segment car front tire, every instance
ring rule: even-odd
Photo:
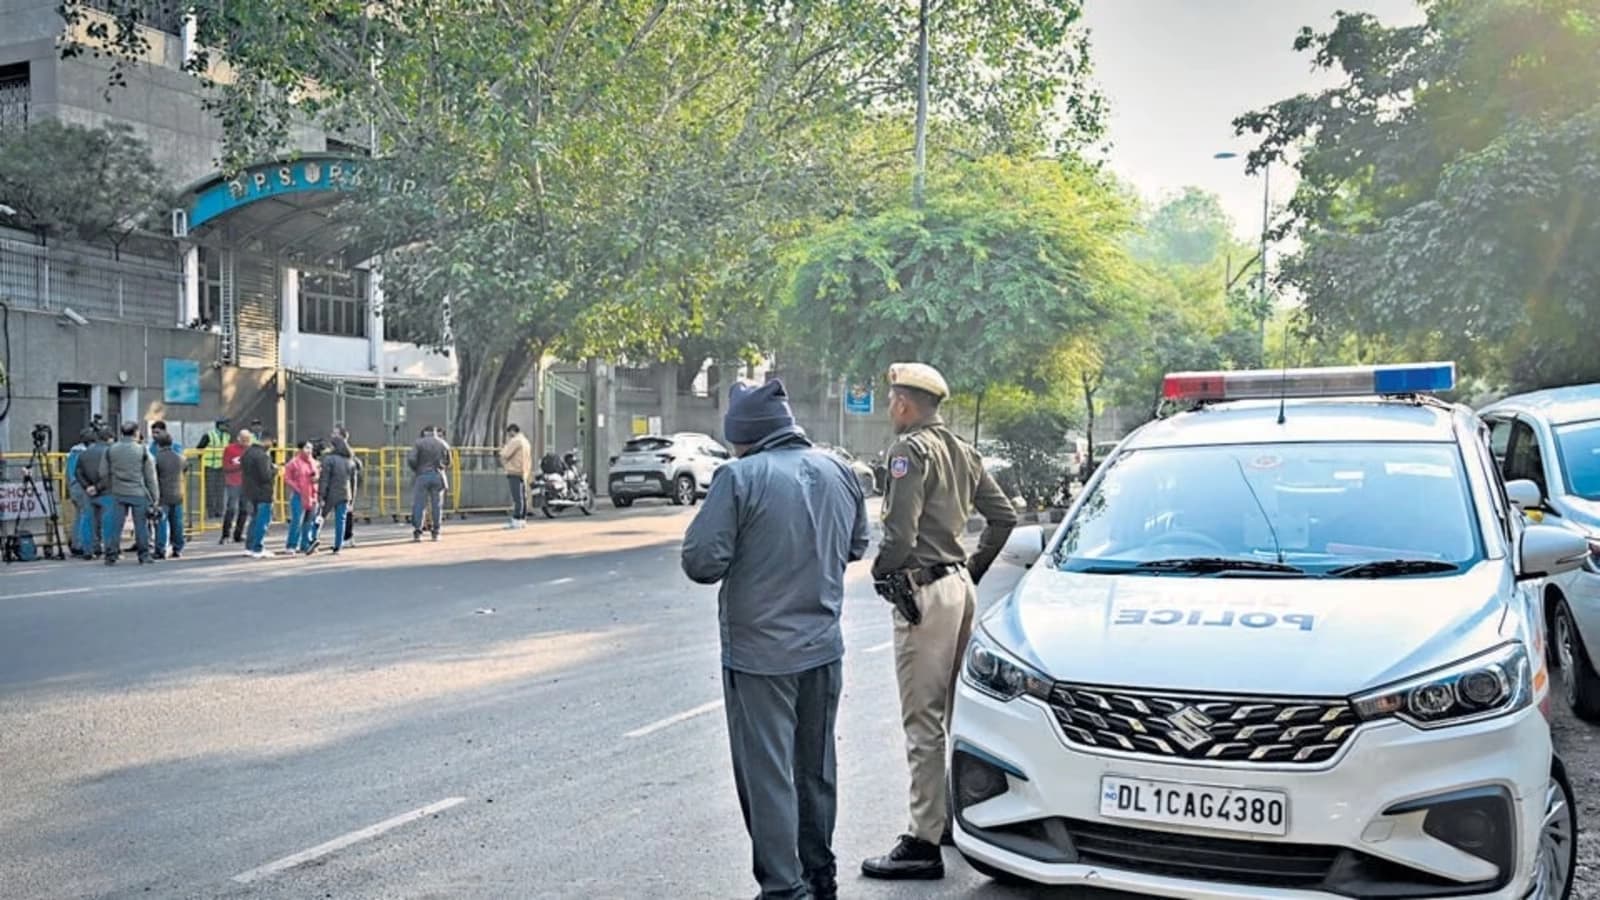
[[[1534,870],[1534,880],[1526,895],[1529,900],[1569,900],[1574,890],[1576,872],[1578,823],[1571,785],[1563,765],[1558,758],[1552,761],[1551,777],[1546,794],[1546,807],[1541,825]]]
[[[1600,674],[1595,670],[1574,617],[1565,599],[1557,601],[1551,629],[1552,640],[1561,674],[1563,697],[1575,714],[1586,721],[1600,721]]]

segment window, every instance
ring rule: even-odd
[[[222,299],[223,267],[225,260],[225,251],[200,246],[198,252],[199,264],[200,316],[203,325],[220,325],[222,316]]]
[[[1534,482],[1547,497],[1548,492],[1541,452],[1536,433],[1527,421],[1519,419],[1512,423],[1508,453],[1505,464],[1505,476],[1507,481],[1527,479]]]
[[[30,63],[23,63],[0,67],[0,134],[26,129],[28,124],[31,99],[31,86]]]
[[[716,459],[726,460],[731,458],[727,450],[714,441],[708,440],[702,444],[704,454]]]
[[[1555,430],[1568,492],[1592,501],[1600,501],[1600,420],[1564,426]]]
[[[1137,450],[1117,458],[1082,504],[1065,532],[1060,549],[1065,567],[1074,571],[1133,570],[1141,563],[1179,558],[1216,557],[1286,563],[1316,574],[1341,566],[1382,559],[1422,559],[1467,566],[1481,558],[1480,534],[1458,448],[1450,443],[1307,443]]]
[[[364,271],[356,270],[351,272],[322,274],[302,273],[299,298],[300,331],[304,333],[346,337],[365,338],[368,332],[367,276]]]
[[[87,6],[116,16],[131,8],[140,25],[174,35],[182,35],[184,15],[182,6],[160,0],[87,0]]]

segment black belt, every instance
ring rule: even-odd
[[[918,587],[924,587],[956,573],[966,568],[964,563],[942,563],[936,565],[910,570],[910,576],[914,585]]]

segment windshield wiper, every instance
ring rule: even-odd
[[[1134,571],[1147,571],[1204,574],[1214,574],[1235,571],[1262,572],[1295,575],[1307,574],[1303,569],[1282,563],[1254,559],[1218,557],[1188,557],[1156,560],[1140,563],[1134,567]]]
[[[1410,575],[1435,574],[1459,571],[1460,567],[1453,563],[1438,560],[1422,559],[1389,559],[1348,565],[1334,568],[1327,571],[1325,576],[1339,578],[1377,578]]]

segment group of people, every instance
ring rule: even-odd
[[[842,687],[843,638],[840,627],[846,567],[864,556],[870,541],[864,495],[858,479],[839,458],[815,448],[797,425],[780,380],[757,387],[734,385],[724,421],[724,435],[738,457],[716,471],[708,497],[687,531],[682,550],[682,569],[695,582],[719,585],[723,688],[735,784],[753,851],[753,871],[765,900],[834,900],[837,896],[837,865],[831,845],[837,807],[834,729]],[[880,593],[892,600],[897,678],[910,776],[909,827],[889,853],[862,862],[864,876],[883,879],[938,879],[945,875],[940,847],[950,842],[945,751],[955,679],[972,627],[978,584],[1017,523],[1017,514],[972,447],[947,428],[938,411],[950,392],[942,375],[926,364],[892,366],[889,412],[899,439],[890,450],[879,553],[871,568]],[[969,557],[960,539],[975,507],[987,521],[976,552]]]
[[[163,420],[152,423],[147,441],[137,421],[121,423],[119,440],[104,426],[84,429],[65,462],[68,491],[77,513],[70,540],[75,557],[116,565],[122,551],[122,533],[131,516],[135,550],[140,564],[168,558],[181,558],[188,543],[185,508],[188,459]],[[197,445],[206,477],[210,512],[223,518],[219,544],[240,543],[253,559],[273,556],[266,546],[279,467],[273,459],[274,436],[258,423],[231,433],[228,419],[219,419]],[[361,464],[350,447],[348,430],[336,425],[326,447],[316,441],[304,441],[281,471],[289,498],[287,553],[311,554],[319,548],[324,518],[333,518],[332,552],[337,553],[353,539],[354,522],[348,510],[358,488]]]

